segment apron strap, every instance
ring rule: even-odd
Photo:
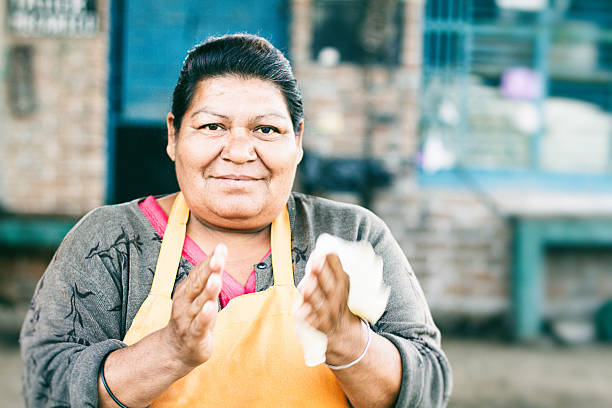
[[[288,210],[286,205],[271,226],[271,249],[272,263],[274,278],[274,285],[279,286],[294,286],[293,265],[292,261],[291,232]]]
[[[179,192],[172,206],[157,262],[155,273],[150,294],[170,298],[174,285],[181,257],[186,231],[186,226],[189,216],[189,209],[186,204],[183,194]],[[272,263],[275,285],[281,286],[285,285],[294,286],[291,240],[291,231],[288,211],[286,205],[271,226],[271,243]]]
[[[170,298],[174,285],[180,261],[186,233],[186,227],[189,216],[189,209],[186,204],[182,192],[179,192],[176,197],[170,213],[167,226],[165,230],[160,251],[158,258],[154,277],[150,293],[153,295],[157,295]]]

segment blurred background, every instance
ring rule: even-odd
[[[289,56],[304,94],[306,118],[305,152],[295,189],[368,206],[387,222],[415,270],[443,336],[443,343],[455,371],[455,387],[450,407],[612,407],[612,107],[612,0],[164,0],[4,0],[0,13],[0,406],[22,406],[17,335],[35,285],[65,233],[85,213],[96,206],[177,190],[171,163],[165,156],[165,116],[169,109],[172,90],[187,50],[210,35],[244,31],[265,36]]]

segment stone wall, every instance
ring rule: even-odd
[[[2,119],[0,170],[1,208],[10,212],[79,215],[103,203],[106,171],[106,110],[108,55],[108,0],[98,0],[99,27],[97,33],[79,38],[60,36],[25,37],[13,34],[6,27],[2,27],[2,56],[0,62],[2,101],[0,112]],[[36,110],[26,115],[16,115],[11,112],[8,91],[8,51],[15,46],[29,46],[32,50],[33,91]],[[0,13],[5,13],[7,8],[3,5]]]
[[[538,213],[573,212],[578,205],[585,214],[612,207],[612,200],[594,196],[576,197],[575,193],[547,197],[536,191],[528,197],[520,191],[508,191],[485,198],[468,185],[454,188],[423,188],[416,177],[419,130],[423,0],[406,0],[401,3],[404,22],[400,63],[390,69],[379,65],[365,67],[348,63],[323,64],[311,53],[313,0],[292,0],[291,56],[304,96],[306,119],[304,147],[325,156],[358,157],[369,155],[382,160],[394,178],[392,186],[375,192],[371,208],[386,221],[409,259],[422,285],[433,312],[437,317],[451,315],[482,316],[507,315],[510,299],[511,229],[506,215],[516,213]],[[97,35],[83,38],[21,38],[2,30],[0,36],[0,87],[0,208],[12,212],[79,215],[103,203],[106,174],[106,105],[108,58],[108,0],[98,0],[100,23]],[[580,305],[585,311],[592,310],[598,302],[612,295],[612,277],[608,269],[610,252],[604,250],[586,253],[548,253],[548,314],[563,313],[568,304]],[[11,113],[7,99],[7,50],[14,45],[30,45],[33,50],[34,85],[37,107],[33,114],[19,119]],[[331,198],[359,202],[359,196],[348,194],[330,194]],[[11,260],[5,260],[0,266],[9,273]],[[4,21],[5,8],[0,6],[0,21]]]
[[[400,64],[391,68],[380,66],[363,66],[340,62],[331,66],[311,55],[312,21],[310,13],[314,0],[293,0],[292,56],[298,80],[303,90],[306,116],[304,147],[325,156],[354,157],[370,155],[383,161],[394,177],[393,186],[376,192],[371,208],[387,222],[415,270],[434,314],[438,317],[450,316],[483,319],[500,316],[505,320],[509,316],[511,293],[512,230],[509,221],[509,215],[523,214],[590,213],[600,211],[604,206],[601,195],[586,195],[579,198],[573,193],[551,195],[545,192],[512,190],[491,192],[486,196],[468,182],[451,188],[426,188],[418,184],[416,173],[419,141],[420,89],[421,84],[423,0],[406,0],[402,2],[404,23]],[[611,295],[612,277],[604,266],[611,252],[604,250],[589,255],[548,253],[548,284],[544,311],[551,316],[567,313],[567,304],[580,304],[584,313],[589,313]],[[326,193],[332,198],[359,203],[359,196],[343,193]],[[587,283],[575,274],[584,265],[590,273]],[[387,117],[386,123],[367,123],[373,117]]]
[[[297,76],[304,93],[306,117],[305,148],[323,155],[341,157],[358,157],[369,155],[382,160],[394,176],[393,186],[375,193],[372,209],[386,221],[405,252],[419,278],[433,310],[441,312],[461,310],[470,313],[493,313],[505,310],[508,304],[508,265],[510,232],[504,220],[497,217],[470,192],[438,190],[428,191],[419,187],[415,174],[415,161],[419,139],[418,126],[422,44],[421,26],[423,1],[403,1],[404,26],[400,64],[391,68],[378,65],[366,67],[348,63],[326,66],[310,54],[309,0],[295,0],[292,39],[292,49]],[[358,203],[357,196],[329,193],[331,197]],[[367,123],[373,118],[384,117],[387,121]]]

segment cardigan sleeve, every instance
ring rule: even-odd
[[[375,250],[384,260],[384,282],[392,289],[385,312],[373,327],[374,331],[390,340],[400,352],[402,363],[402,381],[395,407],[446,407],[452,387],[451,367],[441,347],[440,333],[434,323],[422,290],[416,277],[403,252],[384,223],[380,220],[376,219],[372,226],[370,240]]]
[[[117,214],[98,209],[91,213],[78,223],[66,237],[37,285],[21,331],[20,340],[23,365],[23,389],[27,407],[98,407],[97,379],[100,363],[107,354],[126,345],[120,340],[124,333],[125,318],[124,285],[132,259],[141,251],[138,237],[126,231],[117,220]]]
[[[452,377],[450,364],[441,347],[440,333],[435,325],[420,285],[405,255],[386,224],[378,216],[366,209],[355,205],[338,202],[297,193],[293,193],[289,200],[290,217],[293,213],[292,223],[295,227],[292,233],[294,257],[294,269],[296,284],[303,278],[306,261],[315,245],[316,238],[323,233],[328,233],[350,241],[358,241],[367,240],[383,260],[383,278],[385,283],[391,290],[385,311],[377,322],[371,326],[375,332],[391,341],[399,351],[402,362],[402,380],[395,407],[443,407],[447,404],[452,388]]]

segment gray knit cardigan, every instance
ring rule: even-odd
[[[126,345],[121,341],[150,289],[162,240],[138,206],[139,199],[124,204],[102,207],[89,212],[66,236],[36,288],[20,336],[23,370],[24,395],[27,407],[98,407],[97,379],[100,363],[107,354]],[[291,228],[295,284],[302,279],[306,262],[320,234],[327,233],[349,240],[368,240],[384,261],[384,281],[391,289],[390,299],[385,312],[376,324],[372,325],[374,331],[390,340],[400,351],[402,362],[402,383],[396,407],[445,407],[451,388],[451,373],[449,364],[440,346],[440,334],[433,321],[419,284],[406,258],[385,224],[371,212],[360,207],[292,192],[288,202]],[[273,284],[271,260],[269,255],[256,269],[256,291],[264,290]],[[183,257],[177,276],[177,284],[189,273],[193,265]]]

